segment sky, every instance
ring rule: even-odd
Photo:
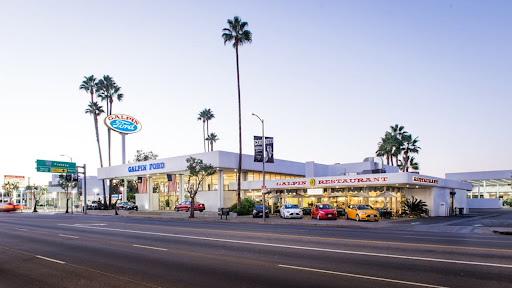
[[[510,121],[512,85],[512,1],[400,1],[396,0],[368,1],[148,1],[108,0],[98,1],[0,0],[0,88],[1,106],[0,175],[17,175],[30,177],[32,183],[45,184],[51,180],[51,173],[35,172],[35,159],[74,162],[87,165],[89,175],[96,175],[99,162],[93,119],[84,113],[91,96],[78,89],[85,76],[110,75],[122,89],[124,100],[114,103],[113,112],[131,115],[142,122],[142,131],[126,137],[127,160],[133,160],[136,150],[152,151],[163,158],[204,152],[202,122],[196,120],[200,111],[208,107],[215,115],[208,128],[220,138],[214,145],[215,150],[238,152],[238,116],[235,51],[230,44],[224,45],[221,35],[229,19],[239,15],[253,35],[252,43],[240,47],[240,59],[243,153],[253,154],[253,135],[261,135],[261,122],[249,113],[255,113],[265,120],[265,135],[273,137],[276,159],[326,164],[361,162],[364,158],[375,156],[377,144],[391,125],[399,124],[420,140],[421,151],[416,157],[421,174],[439,177],[451,172],[512,169]],[[112,133],[112,165],[121,165],[121,136]],[[104,158],[107,165],[107,129],[100,118],[100,137]]]

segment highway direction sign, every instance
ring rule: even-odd
[[[36,170],[39,172],[60,173],[72,174],[76,174],[76,163],[70,162],[65,162],[46,160],[37,160],[36,163]]]

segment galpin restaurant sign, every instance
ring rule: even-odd
[[[135,133],[140,131],[142,127],[140,121],[131,116],[123,114],[113,114],[105,117],[105,125],[111,129],[118,132],[122,133],[127,134]]]

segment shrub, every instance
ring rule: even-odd
[[[237,209],[237,203],[232,204],[230,207],[230,211],[233,212],[237,213],[239,215],[248,215],[252,214],[253,209],[255,205],[255,201],[249,198],[245,198],[241,200],[241,204],[240,209]]]
[[[428,210],[428,207],[424,200],[418,199],[417,199],[413,196],[410,198],[412,199],[406,198],[404,202],[405,210],[406,214],[414,216],[419,216],[422,214],[426,214]]]

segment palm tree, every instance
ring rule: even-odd
[[[384,137],[381,138],[381,142],[378,143],[378,149],[376,152],[376,156],[381,157],[386,157],[387,165],[390,165],[390,161],[392,166],[393,164],[393,159],[392,155],[394,147],[394,139],[391,133],[392,132],[386,132]]]
[[[86,114],[89,114],[94,116],[96,121],[95,122],[96,135],[98,143],[98,147],[100,151],[100,162],[102,168],[103,164],[101,156],[101,151],[99,142],[98,123],[97,118],[102,115],[105,111],[104,111],[102,106],[98,104],[99,103],[95,101],[91,101],[88,106],[88,107],[85,111]],[[106,191],[105,180],[103,180],[103,194],[104,202],[102,203],[107,203],[106,200]]]
[[[91,95],[91,101],[89,105],[88,107],[91,108],[90,113],[86,111],[86,113],[88,113],[92,115],[94,120],[95,129],[97,142],[98,146],[100,161],[100,166],[103,167],[102,154],[101,150],[99,137],[98,122],[98,116],[96,113],[96,109],[92,109],[92,105],[91,103],[96,103],[97,106],[97,104],[94,100],[94,95],[97,83],[96,78],[92,75],[88,77],[84,76],[85,79],[80,86],[79,90],[83,90]]]
[[[211,109],[206,109],[206,113],[205,117],[206,123],[206,135],[210,135],[209,130],[209,121],[216,117],[215,116],[212,111]],[[210,149],[210,147],[208,147],[208,151],[213,151],[213,148]],[[210,144],[210,142],[207,143]]]
[[[106,110],[108,116],[112,115],[112,108],[114,100],[122,101],[124,94],[120,92],[121,88],[117,85],[113,78],[108,75],[104,75],[102,79],[98,80],[97,84],[96,89],[98,96],[102,101],[106,101],[107,105]],[[111,166],[111,131],[112,130],[108,129],[108,146],[109,166]]]
[[[205,109],[199,112],[197,120],[203,122],[203,143],[205,153],[206,151],[206,145],[205,138],[206,140],[205,130],[205,126],[207,119],[206,121],[207,115],[207,109]]]
[[[398,167],[399,165],[399,159],[398,159],[401,154],[403,150],[403,145],[402,138],[404,134],[408,134],[408,132],[404,130],[404,126],[403,126],[396,124],[394,126],[390,126],[392,137],[393,146],[392,157],[395,157],[396,163]]]
[[[417,154],[421,148],[417,145],[419,141],[418,137],[413,138],[411,134],[407,133],[408,134],[403,134],[401,139],[404,146],[403,147],[402,162],[401,160],[402,166],[401,168],[402,172],[408,172],[410,167],[411,162],[411,158],[412,159],[410,154]],[[417,162],[416,165],[417,167]]]
[[[88,77],[84,76],[85,80],[84,79],[79,88],[81,90],[83,90],[91,95],[91,100],[85,112],[86,114],[90,114],[93,116],[95,128],[96,136],[98,147],[100,162],[100,167],[103,167],[103,162],[99,136],[98,117],[105,112],[103,109],[98,103],[94,101],[94,94],[96,91],[98,84],[93,74]],[[105,191],[106,189],[105,184],[105,180],[103,180],[103,189],[104,199],[106,199]]]
[[[251,31],[244,29],[248,26],[247,22],[242,22],[239,16],[235,16],[232,20],[230,19],[227,20],[228,28],[224,28],[222,36],[224,41],[224,45],[229,42],[233,42],[233,48],[235,48],[236,54],[237,79],[238,91],[239,132],[239,160],[237,174],[237,207],[240,208],[241,201],[240,196],[241,185],[240,184],[240,178],[242,163],[242,147],[241,114],[241,106],[240,87],[239,64],[239,55],[238,51],[239,47],[244,44],[252,42],[252,35]]]
[[[213,143],[216,143],[217,140],[220,140],[218,139],[216,134],[212,132],[212,133],[209,134],[207,138],[204,139],[207,141],[208,141],[210,149],[212,149],[209,151],[213,151]]]

